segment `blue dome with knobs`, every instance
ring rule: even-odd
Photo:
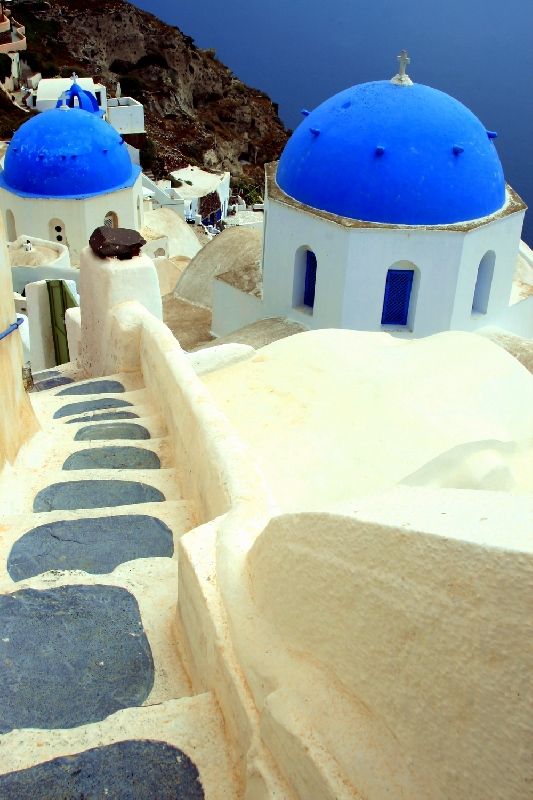
[[[21,196],[46,198],[80,199],[131,187],[140,173],[140,167],[132,163],[126,144],[118,132],[98,115],[81,109],[64,107],[37,114],[21,126],[14,135],[6,153],[4,169],[0,174],[0,187]]]
[[[288,142],[279,161],[276,180],[280,188],[291,197],[311,207],[348,218],[371,222],[406,225],[440,225],[468,221],[489,215],[502,208],[505,202],[505,181],[502,167],[493,140],[497,134],[487,130],[473,113],[457,100],[442,92],[422,84],[400,85],[390,81],[375,81],[354,86],[330,98],[305,117]]]

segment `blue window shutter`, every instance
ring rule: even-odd
[[[315,253],[308,250],[306,254],[306,266],[304,290],[304,305],[313,308],[314,304],[317,266],[317,261]]]
[[[403,326],[407,325],[409,306],[414,274],[414,270],[389,269],[387,275],[385,289],[381,324],[386,325],[399,325]]]

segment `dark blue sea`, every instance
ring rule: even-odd
[[[409,73],[414,81],[430,85],[454,96],[470,108],[489,129],[499,132],[496,144],[508,181],[530,206],[522,236],[533,247],[533,0],[338,0],[333,4],[318,0],[206,0],[186,3],[180,0],[135,0],[135,4],[192,36],[199,47],[216,49],[217,55],[244,82],[266,92],[279,106],[281,118],[290,129],[299,124],[301,107],[312,108],[330,96],[355,83],[390,78],[397,70],[396,56],[402,48],[408,49],[411,59]]]

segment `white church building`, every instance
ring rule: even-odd
[[[513,291],[525,204],[506,182],[494,142],[497,133],[487,130],[476,116],[453,97],[427,86],[413,83],[406,73],[407,53],[400,54],[400,71],[391,81],[375,81],[351,87],[329,99],[312,112],[303,111],[304,119],[287,144],[278,163],[267,166],[262,288],[262,299],[244,293],[226,281],[215,281],[212,332],[220,336],[263,318],[283,316],[311,328],[341,328],[390,332],[400,336],[419,337],[450,329],[474,330],[491,324],[524,336],[533,336],[533,293],[526,297]]]
[[[96,99],[89,97],[90,93],[73,84],[69,90],[78,96],[79,107],[71,107],[67,104],[43,112],[31,118],[19,128],[9,144],[0,178],[0,212],[4,220],[8,240],[13,241],[23,234],[67,245],[72,263],[79,264],[79,255],[95,228],[102,225],[140,229],[143,222],[143,201],[141,168],[133,164],[124,139],[112,126],[101,118],[101,111]]]

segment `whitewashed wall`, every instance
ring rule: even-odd
[[[519,211],[471,230],[439,230],[375,227],[348,228],[307,211],[298,209],[267,198],[265,210],[265,229],[263,267],[263,302],[254,304],[240,299],[238,290],[220,286],[216,288],[213,312],[213,331],[220,336],[254,320],[275,316],[285,316],[309,328],[339,327],[360,330],[383,330],[404,337],[419,337],[450,329],[473,330],[483,326],[504,324],[507,329],[523,336],[533,336],[533,317],[522,303],[509,307],[509,300],[515,271],[524,212]],[[381,325],[387,271],[392,268],[415,269],[407,326]],[[315,300],[313,309],[298,304],[303,290],[298,284],[296,262],[300,251],[313,250],[317,259]],[[479,266],[485,254],[494,251],[495,265],[486,314],[472,309]]]
[[[349,231],[336,224],[318,218],[313,215],[268,200],[266,209],[263,269],[263,292],[265,316],[286,316],[310,328],[341,327],[343,300],[345,290],[346,270],[349,254]],[[294,306],[294,280],[296,251],[305,246],[316,254],[317,264],[315,303],[312,311],[300,305]]]
[[[211,331],[217,337],[223,336],[269,315],[265,313],[263,303],[256,297],[246,293],[223,281],[215,279],[213,283],[213,297]]]
[[[480,326],[495,324],[495,320],[503,314],[510,313],[512,322],[512,310],[508,307],[518,256],[524,212],[522,211],[500,219],[494,220],[486,225],[471,231],[465,236],[458,284],[451,327],[464,330],[474,330]],[[471,311],[479,265],[484,255],[490,251],[494,252],[494,270],[487,313],[481,314]]]
[[[116,98],[109,98],[107,105],[107,118],[111,125],[120,133],[145,133],[144,108],[142,104],[130,97],[122,97],[119,102]]]
[[[140,229],[143,217],[141,175],[133,187],[80,200],[52,198],[48,199],[21,197],[0,188],[0,209],[8,234],[10,227],[7,220],[9,210],[14,216],[16,236],[24,234],[47,240],[51,239],[50,220],[60,220],[64,225],[63,239],[62,243],[69,248],[72,265],[78,265],[81,251],[86,245],[95,228],[103,225],[106,214],[111,211],[117,215],[119,227]]]

